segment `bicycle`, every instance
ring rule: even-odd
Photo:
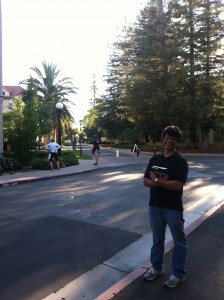
[[[16,170],[16,166],[12,159],[8,157],[4,157],[3,154],[0,158],[0,177],[3,173],[5,169],[6,170],[11,174],[14,174]]]

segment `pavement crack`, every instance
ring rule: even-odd
[[[105,262],[103,262],[102,265],[104,265],[118,271],[126,274],[129,274],[130,271],[123,270],[119,268]]]

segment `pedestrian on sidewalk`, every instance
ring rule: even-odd
[[[76,137],[74,132],[72,135],[71,143],[72,141],[72,150],[76,150]]]
[[[56,143],[54,139],[52,138],[50,143],[45,146],[46,149],[49,150],[50,150],[49,157],[48,157],[50,165],[50,169],[53,170],[53,160],[51,159],[55,158],[56,163],[57,167],[57,169],[60,169],[59,163],[58,152],[57,154],[58,149],[62,148],[61,147],[60,145]]]
[[[99,140],[96,134],[94,137],[94,138],[92,150],[92,154],[96,155],[95,156],[95,163],[92,165],[98,165],[99,157],[100,145]]]
[[[164,274],[164,259],[165,237],[166,226],[169,227],[173,240],[174,244],[172,262],[172,272],[168,280],[164,282],[164,286],[171,288],[173,288],[177,286],[185,280],[185,265],[188,245],[184,230],[183,207],[182,201],[183,187],[187,179],[188,171],[188,162],[177,151],[177,144],[181,136],[179,128],[175,126],[168,126],[163,131],[163,143],[164,149],[162,153],[154,155],[149,162],[144,175],[144,186],[150,188],[149,213],[150,226],[151,226],[153,238],[153,245],[152,245],[150,258],[152,266],[144,275],[144,279],[149,281],[153,280],[159,276]]]

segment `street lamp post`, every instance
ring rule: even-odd
[[[63,108],[63,104],[60,102],[59,101],[56,105],[56,107],[58,115],[58,143],[61,147],[61,111]],[[62,148],[58,149],[58,154],[60,157],[61,153],[61,149]]]
[[[79,121],[80,125],[80,133],[79,137],[80,149],[80,157],[82,157],[82,134],[81,130],[82,130],[81,126],[82,124],[82,120]]]

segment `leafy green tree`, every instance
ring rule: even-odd
[[[20,152],[20,148],[22,152],[23,151],[22,146],[21,146],[23,142],[22,140],[23,136],[23,112],[24,102],[23,102],[21,97],[19,96],[14,98],[14,105],[11,112],[4,113],[3,117],[3,121],[7,120],[4,123],[4,135],[7,139],[12,148],[12,151],[16,151]]]
[[[92,141],[94,136],[95,135],[97,134],[100,138],[102,134],[102,132],[100,126],[98,123],[99,118],[98,105],[96,105],[90,109],[89,110],[88,114],[85,115],[83,119],[83,123],[85,124],[84,132],[87,137],[88,141]]]
[[[39,141],[41,141],[41,138],[46,135],[50,133],[52,128],[51,115],[52,117],[51,110],[51,104],[49,103],[42,102],[38,101],[38,116],[39,134]]]
[[[5,131],[4,134],[11,146],[11,149],[13,153],[15,158],[19,161],[24,164],[29,164],[31,161],[37,145],[37,138],[39,134],[38,117],[38,100],[35,91],[31,89],[27,89],[21,97],[16,97],[14,100],[14,106],[11,111],[4,114],[4,127]]]
[[[44,112],[47,106],[50,110],[51,116],[52,129],[52,133],[51,131],[52,136],[56,136],[57,118],[56,103],[60,102],[64,105],[63,109],[61,113],[61,118],[62,122],[68,119],[73,121],[73,117],[70,111],[69,106],[74,105],[69,98],[70,95],[76,93],[71,77],[65,77],[59,80],[58,81],[58,76],[61,71],[57,69],[57,65],[54,65],[51,63],[42,62],[43,71],[36,67],[32,67],[31,70],[34,71],[36,77],[32,77],[32,76],[28,79],[22,81],[21,84],[30,85],[35,86],[35,88],[39,97],[39,101],[44,104],[48,105],[42,108]]]
[[[25,105],[23,107],[23,113],[22,124],[23,122],[22,131],[22,139],[20,136],[20,146],[19,148],[15,147],[13,149],[16,157],[18,157],[21,162],[26,163],[30,163],[33,157],[34,152],[36,151],[37,143],[37,138],[40,134],[40,128],[38,125],[39,118],[38,115],[39,111],[38,110],[38,98],[36,94],[36,91],[32,88],[30,88],[24,92],[22,98]]]
[[[99,103],[89,110],[89,114],[85,116],[83,120],[85,124],[85,132],[88,138],[92,138],[96,133],[99,137],[103,136],[111,140],[116,140],[121,133],[128,127],[133,128],[133,123],[128,121],[126,118],[123,118],[122,109],[117,107],[119,101],[111,101],[107,99],[101,99],[100,103]]]
[[[126,142],[127,144],[127,142],[131,145],[132,145],[139,142],[139,136],[136,130],[137,129],[127,128],[119,135],[118,139],[119,137],[120,142],[124,143]]]

